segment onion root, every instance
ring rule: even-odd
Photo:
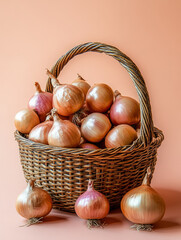
[[[101,219],[88,219],[87,222],[87,227],[90,229],[95,227],[99,227],[103,228],[105,224],[105,223],[106,222]]]
[[[153,225],[151,224],[135,224],[130,227],[130,228],[134,229],[138,231],[141,231],[139,230],[144,231],[152,231],[153,227]]]
[[[43,217],[39,217],[41,218],[31,218],[26,221],[26,224],[19,226],[22,227],[26,227],[24,226],[28,227],[34,224],[36,224],[42,222],[44,221],[42,221]]]

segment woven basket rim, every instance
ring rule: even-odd
[[[92,150],[94,149],[74,148],[66,148],[56,147],[39,143],[34,142],[30,140],[24,136],[20,132],[16,130],[14,134],[16,141],[21,142],[21,144],[25,145],[29,147],[29,149],[42,152],[51,153],[57,155],[61,153],[62,154],[60,155],[69,153],[72,155],[79,155],[77,154],[86,155],[92,155],[101,154],[114,155],[119,154],[125,152],[132,152],[138,149],[140,150],[140,149],[157,144],[159,146],[163,140],[164,136],[162,131],[155,127],[154,128],[154,136],[151,143],[145,147],[144,144],[138,144],[138,138],[134,141],[132,145],[128,145],[123,147],[111,148],[107,148]]]

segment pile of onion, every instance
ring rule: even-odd
[[[87,220],[88,229],[89,228],[96,226],[102,226],[102,224],[103,224],[101,220],[105,218],[108,214],[110,209],[110,205],[108,200],[106,197],[106,196],[99,192],[94,189],[93,180],[89,180],[88,183],[88,187],[86,191],[78,197],[78,198],[75,203],[75,211],[78,216],[83,219]]]
[[[140,135],[140,107],[138,102],[132,98],[121,95],[116,89],[115,93],[107,84],[101,83],[93,85],[92,88],[79,74],[77,79],[70,84],[60,84],[57,78],[47,69],[47,75],[51,78],[51,82],[53,86],[53,93],[43,92],[40,87],[39,83],[35,82],[36,91],[29,101],[29,110],[24,110],[16,115],[15,120],[16,129],[22,133],[29,134],[30,132],[29,139],[35,142],[46,144],[54,146],[70,148],[75,147],[92,149],[103,148],[110,148],[121,147],[132,144]],[[54,122],[50,121],[45,121],[45,117],[53,110],[57,111],[54,117]],[[83,143],[81,139],[87,142],[87,144],[80,145]]]
[[[42,218],[49,214],[52,208],[52,200],[50,196],[46,191],[39,187],[35,187],[34,184],[35,180],[30,180],[28,183],[27,188],[17,197],[16,204],[16,209],[19,214],[23,217],[27,219],[27,226],[40,222]]]
[[[160,195],[150,186],[150,179],[151,171],[150,167],[149,167],[145,176],[143,180],[142,185],[127,192],[122,199],[121,204],[121,209],[124,216],[130,221],[136,224],[131,227],[138,229],[136,230],[152,230],[154,224],[161,220],[164,215],[165,211],[165,205],[164,201]]]

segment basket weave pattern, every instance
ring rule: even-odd
[[[150,102],[145,83],[140,72],[132,60],[115,47],[109,45],[98,43],[87,43],[75,47],[68,52],[59,59],[51,71],[54,76],[57,77],[67,62],[77,55],[86,52],[91,51],[105,53],[119,61],[122,66],[126,68],[136,88],[139,97],[141,116],[141,127],[140,136],[132,145],[117,148],[92,150],[88,149],[71,148],[62,148],[45,145],[33,142],[28,139],[22,134],[17,131],[15,133],[15,138],[19,145],[20,159],[24,174],[27,181],[31,178],[35,178],[37,185],[48,191],[53,199],[53,206],[58,209],[67,211],[74,212],[74,205],[77,198],[86,190],[88,179],[95,179],[95,189],[105,194],[109,201],[112,209],[119,206],[122,196],[129,190],[140,185],[142,181],[148,166],[151,166],[153,174],[157,158],[157,149],[163,140],[163,133],[158,129],[153,126]],[[51,78],[47,80],[46,91],[52,92]]]

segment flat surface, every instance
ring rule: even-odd
[[[138,231],[131,229],[132,224],[123,217],[119,209],[113,211],[109,214],[105,220],[105,224],[104,228],[87,229],[86,221],[79,218],[73,213],[68,213],[54,210],[46,217],[45,217],[43,222],[29,227],[19,227],[26,223],[24,219],[15,213],[14,206],[10,206],[8,211],[4,214],[4,218],[2,219],[0,235],[4,239],[12,239],[13,235],[18,239],[22,240],[26,238],[27,240],[36,239],[49,239],[51,236],[51,239],[73,239],[77,240],[82,239],[97,239],[101,238],[109,239],[114,237],[115,240],[119,239],[122,237],[129,239],[154,239],[173,239],[180,239],[180,235],[181,221],[180,217],[181,215],[181,192],[165,189],[157,189],[162,195],[166,201],[167,210],[164,217],[162,221],[156,224],[152,232],[148,232]]]
[[[22,0],[1,0],[0,5],[0,27],[1,31],[0,44],[0,66],[1,70],[0,91],[0,117],[1,121],[0,128],[0,185],[1,189],[0,198],[0,239],[6,240],[17,239],[21,240],[55,239],[115,239],[153,239],[157,240],[164,239],[181,239],[181,165],[180,142],[181,128],[180,130],[181,114],[180,108],[181,98],[180,90],[181,84],[180,58],[181,54],[181,34],[180,30],[181,16],[181,0],[154,0],[150,1],[140,0],[75,0],[53,0],[26,1]],[[97,41],[115,46],[129,56],[137,65],[144,77],[150,98],[154,125],[163,131],[165,138],[161,146],[158,150],[158,158],[153,178],[152,185],[163,197],[166,203],[166,213],[161,222],[157,224],[152,232],[138,232],[130,229],[131,224],[122,215],[119,209],[110,213],[106,219],[107,225],[102,229],[87,229],[85,221],[81,220],[74,214],[66,213],[53,210],[50,215],[46,217],[42,223],[29,227],[18,227],[26,222],[15,210],[15,202],[18,195],[26,186],[19,159],[18,145],[13,136],[15,129],[13,122],[15,114],[21,109],[26,107],[29,99],[34,94],[34,82],[39,81],[40,85],[45,88],[47,77],[45,73],[45,67],[50,69],[60,57],[74,46],[90,41]],[[122,94],[138,99],[136,91],[127,72],[113,58],[97,53],[86,53],[71,60],[60,74],[59,80],[64,83],[71,83],[76,77],[77,73],[81,74],[91,85],[95,83],[102,82],[109,84],[114,90],[118,89]]]

